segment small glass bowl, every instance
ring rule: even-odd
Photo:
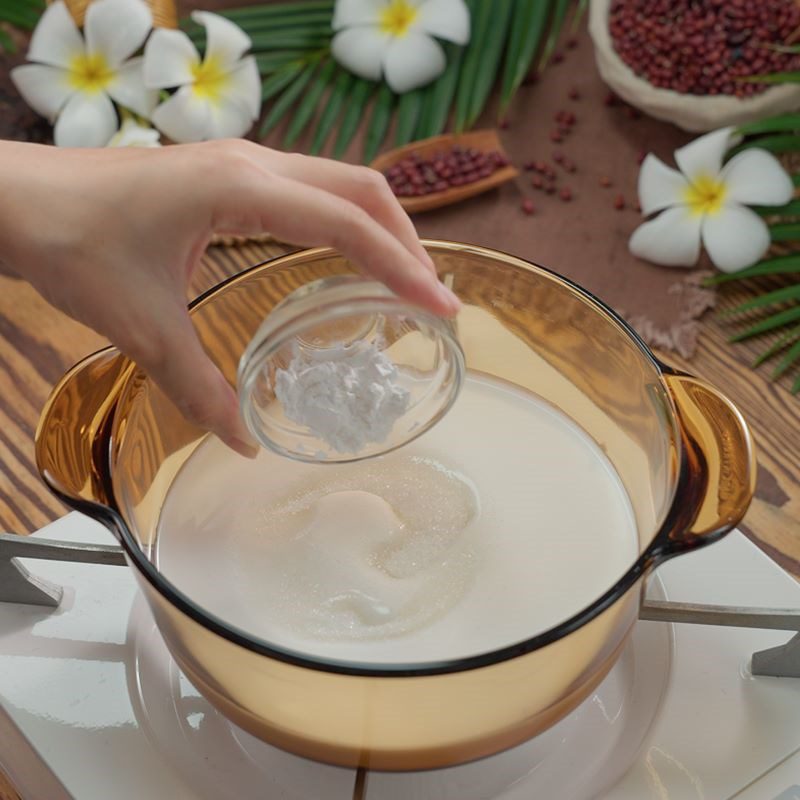
[[[352,275],[340,275],[311,282],[294,291],[275,307],[257,331],[240,359],[238,370],[238,388],[241,413],[249,431],[261,445],[290,458],[313,463],[338,463],[356,461],[390,452],[417,438],[440,420],[453,405],[462,385],[465,369],[464,355],[457,338],[454,324],[401,299],[381,283]],[[381,441],[368,442],[356,452],[339,452],[309,429],[289,419],[276,395],[276,376],[279,370],[285,370],[297,355],[313,361],[324,360],[326,348],[355,347],[372,344],[393,362],[398,371],[398,383],[410,393],[407,409],[395,422],[388,436]]]

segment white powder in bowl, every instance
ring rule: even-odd
[[[358,342],[350,345],[340,345],[316,351],[297,351],[286,369],[276,370],[275,393],[288,419],[309,429],[338,453],[359,453],[367,444],[385,442],[398,418],[407,412],[411,393],[400,384],[397,367],[374,343]]]

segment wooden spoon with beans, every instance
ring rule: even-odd
[[[448,205],[485,192],[515,178],[520,173],[511,165],[495,129],[487,129],[458,134],[446,134],[415,142],[386,152],[377,157],[370,166],[384,174],[403,208],[409,213],[416,213]]]

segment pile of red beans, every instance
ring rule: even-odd
[[[436,152],[430,159],[414,153],[398,162],[383,172],[394,194],[400,197],[410,197],[421,196],[474,182],[485,178],[509,163],[504,155],[496,151],[482,152],[474,148],[466,148],[456,145],[446,151]]]
[[[730,95],[747,98],[768,88],[767,84],[741,81],[752,76],[800,69],[800,55],[776,51],[775,46],[793,42],[800,32],[800,5],[794,0],[613,0],[610,10],[609,25],[613,46],[623,61],[638,75],[656,87],[694,95]]]

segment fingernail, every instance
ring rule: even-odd
[[[250,459],[255,459],[259,452],[259,448],[257,445],[245,442],[240,439],[231,436],[226,442],[227,445],[243,456]]]
[[[447,306],[448,310],[453,314],[457,313],[462,308],[462,303],[455,293],[442,283],[437,280],[437,291],[440,297]]]

